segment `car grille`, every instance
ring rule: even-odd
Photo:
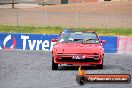
[[[80,59],[72,59],[72,57],[67,57],[69,58],[65,57],[60,58],[62,59],[58,59],[58,61],[62,61],[63,63],[63,61],[68,62],[98,62],[99,60],[100,59],[96,60],[94,58],[90,58]]]

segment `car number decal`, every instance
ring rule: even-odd
[[[85,59],[85,55],[74,55],[73,54],[72,59]]]

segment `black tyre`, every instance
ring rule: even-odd
[[[97,65],[98,70],[99,69],[103,69],[103,58],[102,60],[102,64]]]
[[[58,68],[58,64],[54,63],[54,57],[52,55],[52,70],[57,70]]]

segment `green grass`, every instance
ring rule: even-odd
[[[65,27],[54,26],[56,27],[48,26],[35,26],[37,27],[33,26],[18,26],[20,27],[5,25],[0,25],[0,32],[13,33],[26,33],[41,34],[57,34],[63,30],[64,28]],[[71,30],[77,31],[81,31],[85,32],[90,31],[94,31],[96,32],[100,35],[115,36],[132,36],[132,28],[108,28],[110,29],[102,28],[71,28]]]

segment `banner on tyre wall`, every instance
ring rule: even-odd
[[[118,53],[130,53],[131,52],[132,54],[132,37],[119,37],[118,40]]]
[[[49,51],[49,50],[51,51],[54,44],[54,42],[51,42],[51,40],[56,38],[59,37],[55,34],[49,34],[51,35],[47,34],[12,34],[4,33],[0,33],[0,49],[15,49],[30,50],[40,50]],[[101,41],[102,40],[106,40],[106,44],[103,45],[104,49],[105,49],[105,53],[116,53],[117,51],[117,41],[118,37],[114,36],[100,36]]]
[[[51,42],[51,39],[56,38],[57,38],[57,35],[51,34],[53,35],[43,34],[12,34],[0,33],[0,49],[14,49],[12,48],[16,49],[29,50],[43,50],[47,51],[51,50],[53,45],[54,45],[54,42]]]
[[[117,42],[118,38],[117,36],[100,36],[100,38],[99,36],[100,40],[106,40],[106,44],[103,44],[103,45],[105,52],[110,53],[116,53],[117,51],[117,46],[118,42],[117,44],[118,40]]]

